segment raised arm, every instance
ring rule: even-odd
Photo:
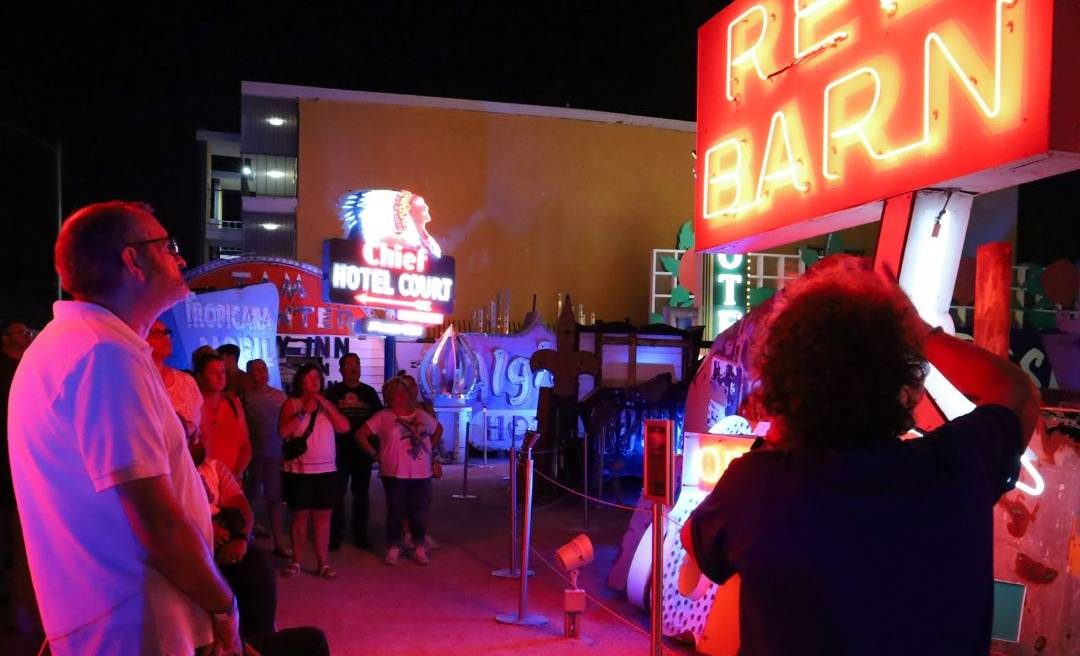
[[[330,402],[326,397],[321,394],[317,394],[313,397],[323,411],[324,411],[331,422],[336,433],[347,433],[351,427],[348,418],[343,415],[334,403]]]
[[[302,435],[309,419],[307,413],[303,411],[303,405],[301,401],[297,399],[289,398],[283,403],[279,417],[279,430],[283,439],[291,439]]]
[[[1024,446],[1029,442],[1039,417],[1040,399],[1039,394],[1029,376],[1013,363],[978,346],[927,326],[924,347],[927,359],[960,391],[979,405],[999,404],[1013,410],[1019,418]]]

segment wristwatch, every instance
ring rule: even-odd
[[[231,604],[227,610],[220,612],[212,612],[211,615],[213,623],[221,623],[228,622],[237,611],[238,609],[236,596],[234,593]]]

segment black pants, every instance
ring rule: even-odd
[[[245,639],[254,636],[269,634],[274,632],[277,601],[276,596],[276,576],[264,554],[251,544],[243,558],[239,563],[220,565],[219,569],[237,597],[240,620],[240,634]]]
[[[373,461],[361,455],[350,454],[338,457],[338,479],[339,487],[331,518],[330,540],[332,544],[338,544],[343,540],[345,532],[345,493],[350,489],[353,497],[352,506],[352,537],[355,543],[365,543],[367,539],[367,528],[369,520],[369,492]]]
[[[408,517],[412,539],[415,544],[422,545],[426,534],[425,521],[431,498],[432,486],[431,479],[406,479],[390,477],[382,477],[387,506],[387,546],[400,546],[404,519]]]
[[[320,629],[313,627],[299,627],[279,631],[260,636],[244,639],[263,656],[330,656],[330,650],[325,635]]]

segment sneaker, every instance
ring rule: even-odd
[[[412,556],[414,561],[418,564],[423,565],[430,565],[430,560],[426,553],[426,551],[423,546],[417,546],[414,551]]]
[[[411,534],[406,533],[401,541],[403,549],[410,550],[414,549],[416,545],[414,543]]]
[[[426,534],[424,540],[424,547],[428,550],[434,550],[439,548],[439,544],[432,538],[430,534]]]
[[[397,564],[400,556],[401,550],[398,546],[393,546],[388,548],[386,554],[384,562],[388,565],[393,565]]]

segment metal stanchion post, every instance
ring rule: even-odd
[[[452,494],[451,498],[464,500],[475,499],[477,495],[469,494],[468,489],[468,474],[470,466],[469,455],[469,437],[471,433],[471,419],[466,425],[466,431],[463,464],[462,491],[456,494]]]
[[[483,414],[484,431],[482,439],[483,459],[482,464],[473,466],[486,469],[493,469],[495,466],[488,464],[488,445],[490,434],[491,424],[485,408],[484,407]],[[511,430],[511,441],[513,441],[513,436]]]
[[[485,411],[484,419],[485,425],[483,439],[483,465],[486,469],[489,466],[488,461],[488,441],[490,433],[490,425]]]
[[[653,529],[652,533],[653,541],[653,557],[651,581],[652,589],[650,650],[651,656],[661,656],[663,601],[663,507],[661,503],[653,502]]]
[[[582,436],[583,452],[583,488],[583,514],[582,533],[588,533],[589,505],[589,436],[586,431]]]
[[[588,533],[589,491],[588,457],[589,453],[588,444],[588,434],[586,433],[582,438],[583,450],[583,463],[582,472],[583,480],[582,489],[583,511],[582,524],[578,527],[572,527],[570,530],[576,533]],[[574,435],[578,434],[575,428]]]
[[[531,542],[531,523],[533,488],[534,464],[532,451],[540,434],[531,432],[526,435],[523,445],[525,456],[524,502],[523,511],[521,555],[519,574],[519,593],[518,612],[514,614],[499,614],[494,618],[499,623],[523,626],[537,626],[545,624],[549,621],[544,615],[528,613],[528,579],[527,575]]]
[[[517,479],[518,453],[512,437],[509,458],[509,509],[510,531],[510,567],[493,570],[492,575],[499,578],[519,578],[519,566],[517,508]],[[534,571],[528,570],[528,576],[534,575]]]
[[[597,499],[602,499],[603,491],[604,458],[606,453],[606,425],[601,427],[598,445],[598,470],[596,480],[597,487],[596,496]]]

